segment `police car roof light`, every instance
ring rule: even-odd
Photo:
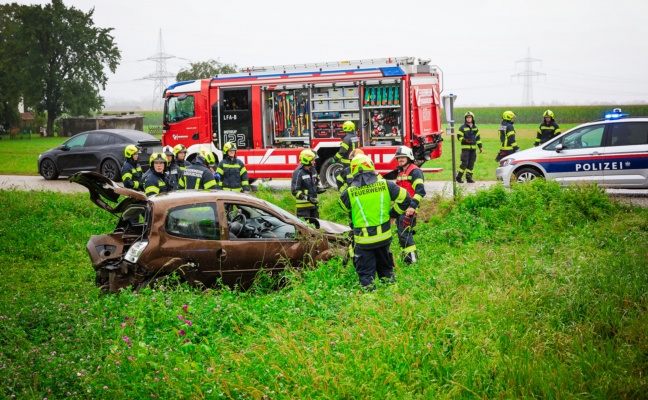
[[[604,119],[609,120],[619,119],[625,117],[627,117],[631,114],[623,113],[622,113],[620,108],[615,108],[612,112],[608,112],[604,115]]]

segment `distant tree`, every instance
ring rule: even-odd
[[[0,40],[0,126],[0,131],[18,125],[20,121],[20,115],[18,111],[18,106],[21,96],[21,92],[16,80],[20,68],[12,61],[17,54],[15,48],[12,44],[16,35],[16,32],[20,26],[17,20],[17,15],[22,7],[14,3],[15,4],[8,4],[0,5]]]
[[[108,67],[111,72],[115,71],[121,56],[111,34],[112,28],[99,28],[94,26],[93,17],[94,9],[86,13],[72,7],[68,8],[64,5],[62,0],[52,0],[51,4],[22,6],[15,13],[15,19],[18,25],[14,36],[6,40],[14,50],[9,62],[14,62],[19,71],[13,73],[14,82],[20,89],[25,105],[33,108],[40,112],[47,112],[47,130],[52,133],[55,119],[63,113],[69,113],[75,115],[89,115],[90,111],[100,109],[103,105],[104,100],[99,94],[99,89],[104,89],[108,79],[103,67]]]
[[[226,64],[216,60],[210,59],[210,60],[201,62],[191,63],[190,64],[189,68],[184,68],[179,71],[175,79],[179,82],[183,81],[200,79],[214,77],[220,74],[234,73],[237,72],[237,66],[234,64]]]

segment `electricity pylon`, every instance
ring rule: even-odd
[[[532,64],[535,62],[542,62],[538,59],[531,58],[530,53],[530,49],[528,49],[527,56],[525,59],[519,60],[515,63],[524,63],[524,71],[516,74],[512,75],[512,77],[519,78],[523,78],[523,105],[534,105],[533,96],[533,78],[535,77],[546,76],[546,74],[538,72],[532,70]]]

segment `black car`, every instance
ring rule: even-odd
[[[140,131],[125,129],[104,129],[80,133],[70,138],[57,148],[49,150],[39,155],[38,164],[38,171],[46,180],[54,180],[60,176],[71,176],[80,171],[88,171],[97,172],[114,181],[119,181],[121,177],[121,167],[124,162],[124,148],[130,144],[134,144],[141,148],[138,161],[145,171],[148,167],[149,158],[151,154],[162,150],[161,141],[150,134]]]

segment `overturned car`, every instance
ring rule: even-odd
[[[220,282],[226,286],[247,288],[260,271],[273,273],[291,267],[315,266],[318,261],[327,261],[334,256],[343,254],[348,243],[347,234],[349,227],[324,220],[313,220],[308,224],[273,204],[250,195],[227,191],[177,191],[147,198],[143,193],[121,187],[102,175],[91,172],[80,172],[68,179],[89,188],[92,202],[120,218],[112,233],[91,237],[86,248],[96,272],[96,284],[105,290],[116,291],[129,286],[138,289],[155,283],[164,277],[174,274],[191,285],[211,287]]]

